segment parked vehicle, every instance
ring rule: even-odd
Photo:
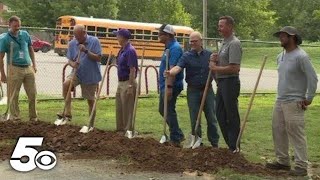
[[[44,53],[46,53],[51,50],[52,46],[49,42],[48,42],[41,40],[35,36],[31,35],[32,46],[35,52],[38,52],[39,50],[43,52]]]

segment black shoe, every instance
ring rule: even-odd
[[[265,163],[267,164],[265,166],[270,169],[277,170],[284,170],[288,171],[292,168],[290,166],[281,164],[277,162],[273,162],[269,163]]]
[[[298,167],[293,168],[295,169],[290,170],[289,175],[294,176],[307,176],[308,174],[307,169],[302,168]]]
[[[59,119],[63,119],[63,118],[70,121],[72,120],[72,115],[63,115],[63,113],[58,113],[56,114],[58,118]]]

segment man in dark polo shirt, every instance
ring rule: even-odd
[[[209,63],[211,52],[202,48],[202,35],[198,32],[194,32],[190,34],[190,39],[191,51],[185,52],[178,62],[177,66],[173,67],[171,70],[166,72],[166,75],[174,76],[186,68],[186,81],[188,85],[187,90],[187,98],[190,116],[192,133],[190,145],[189,143],[186,148],[196,148],[200,146],[202,142],[201,124],[195,133],[195,127],[201,101],[204,91],[209,71]],[[218,147],[219,136],[217,128],[217,123],[215,109],[215,96],[213,90],[212,85],[210,85],[208,91],[203,111],[204,111],[207,122],[207,133],[208,139],[213,147]],[[200,137],[195,141],[195,135]],[[212,77],[211,81],[214,79]]]
[[[37,70],[35,61],[34,50],[33,50],[30,36],[27,31],[20,30],[21,21],[19,17],[13,15],[9,20],[9,24],[10,30],[1,37],[0,48],[0,61],[1,81],[9,83],[10,92],[8,92],[8,98],[12,98],[12,102],[10,104],[10,112],[11,116],[8,118],[11,120],[20,120],[19,97],[20,89],[23,83],[25,91],[28,97],[29,105],[29,120],[37,121],[36,102],[36,94],[35,74]],[[6,76],[4,68],[3,58],[7,52],[7,63],[9,64],[10,55],[12,58],[12,67],[9,66],[10,70],[10,74]],[[10,44],[13,44],[13,54],[10,54]]]
[[[221,131],[226,143],[231,151],[235,153],[237,148],[236,143],[240,130],[240,120],[238,108],[238,98],[240,91],[240,85],[239,74],[242,55],[242,51],[241,44],[238,38],[236,38],[233,31],[234,27],[234,19],[230,16],[222,16],[219,20],[218,28],[220,35],[222,35],[224,39],[221,46],[219,53],[211,55],[211,59],[210,66],[211,70],[217,75],[217,101],[216,99],[217,107],[217,117]]]
[[[137,86],[136,79],[138,67],[138,63],[137,54],[135,48],[131,44],[129,40],[131,36],[130,30],[125,29],[121,29],[118,31],[114,32],[117,36],[118,41],[121,47],[121,48],[117,56],[117,64],[118,82],[118,86],[116,94],[116,127],[117,131],[121,131],[123,132],[127,131],[126,135],[129,139],[133,137],[133,133],[132,116],[134,104],[135,94]]]

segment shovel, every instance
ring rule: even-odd
[[[163,124],[163,134],[160,140],[161,145],[162,144],[169,141],[168,137],[166,133],[166,128],[168,109],[168,86],[167,88],[168,84],[168,76],[166,76],[165,79],[165,84],[164,101],[164,107]],[[169,49],[167,49],[166,52],[166,70],[169,70]]]
[[[211,85],[211,80],[212,72],[209,68],[209,71],[205,87],[205,89],[204,89],[201,101],[198,113],[195,127],[194,132],[191,133],[193,134],[190,134],[188,143],[187,144],[185,147],[186,148],[190,148],[194,149],[199,147],[200,146],[202,142],[202,137],[201,139],[197,133],[197,131],[201,122],[201,117],[204,106],[206,99],[209,87],[210,83]],[[216,49],[218,53],[218,43],[216,40]]]
[[[143,49],[141,61],[140,68],[139,72],[138,83],[135,96],[134,107],[132,117],[132,131],[128,130],[127,131],[125,135],[127,137],[130,139],[136,136],[135,129],[135,121],[137,109],[138,102],[138,98],[141,85],[141,80],[143,64],[144,59],[145,47],[143,47]]]
[[[11,92],[12,82],[9,78],[13,77],[12,76],[11,72],[12,68],[13,54],[13,48],[14,44],[12,40],[10,43],[10,53],[9,66],[7,62],[7,95],[8,97],[6,98],[7,102],[6,102],[7,105],[5,113],[1,116],[1,121],[6,121],[10,119],[10,107],[15,93],[15,89],[13,92]],[[0,101],[4,101],[6,99],[4,98]],[[2,87],[1,85],[1,90],[3,93]],[[5,105],[5,102],[3,102],[4,103]]]
[[[71,91],[73,87],[73,83],[76,77],[77,71],[78,68],[73,68],[72,78],[71,79],[68,89],[67,94],[65,99],[65,103],[62,115],[64,116],[61,118],[57,118],[55,122],[53,123],[58,126],[63,125],[65,125],[67,122],[68,121],[65,116],[67,105],[67,101],[70,97],[71,99]],[[80,50],[79,50],[76,62],[79,63],[80,63],[80,54],[81,54]]]
[[[83,133],[87,133],[93,130],[94,120],[95,119],[96,107],[97,103],[100,98],[101,91],[103,86],[104,82],[108,69],[110,61],[112,54],[112,52],[111,52],[108,57],[107,63],[105,69],[100,86],[98,90],[98,92],[96,96],[96,98],[94,102],[93,107],[90,114],[89,119],[89,125],[87,126],[83,126],[80,130],[79,132]]]
[[[264,56],[264,57],[260,70],[259,74],[257,78],[255,86],[252,94],[251,95],[249,104],[247,110],[245,114],[243,123],[237,139],[236,145],[237,149],[236,148],[235,153],[240,152],[240,143],[242,135],[248,119],[249,113],[250,113],[253,102],[257,89],[262,73],[263,70],[267,59],[267,56]]]

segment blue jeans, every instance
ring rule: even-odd
[[[233,77],[229,78],[218,79],[217,87],[217,117],[219,124],[220,128],[226,143],[230,150],[236,150],[236,145],[237,140],[240,130],[240,118],[238,108],[238,98],[240,91],[240,82],[239,77]]]
[[[216,116],[215,107],[215,96],[212,87],[208,89],[208,93],[205,102],[203,110],[203,113],[204,111],[207,122],[207,135],[208,139],[212,146],[217,147],[218,145],[219,140],[219,136],[217,127],[218,127]],[[195,127],[198,114],[203,94],[203,89],[189,88],[188,86],[187,93],[187,98],[188,104],[191,123],[192,134],[194,135],[196,134],[200,137],[202,137],[201,124],[200,122],[199,126],[196,133],[195,131]]]
[[[168,102],[168,108],[167,123],[169,127],[170,135],[170,139],[171,141],[179,143],[180,142],[184,139],[184,137],[183,133],[179,127],[176,110],[175,111],[176,105],[176,101],[178,96],[182,90],[183,89],[179,89],[173,88],[172,97]],[[164,92],[160,92],[159,105],[159,112],[163,118],[164,112]]]

